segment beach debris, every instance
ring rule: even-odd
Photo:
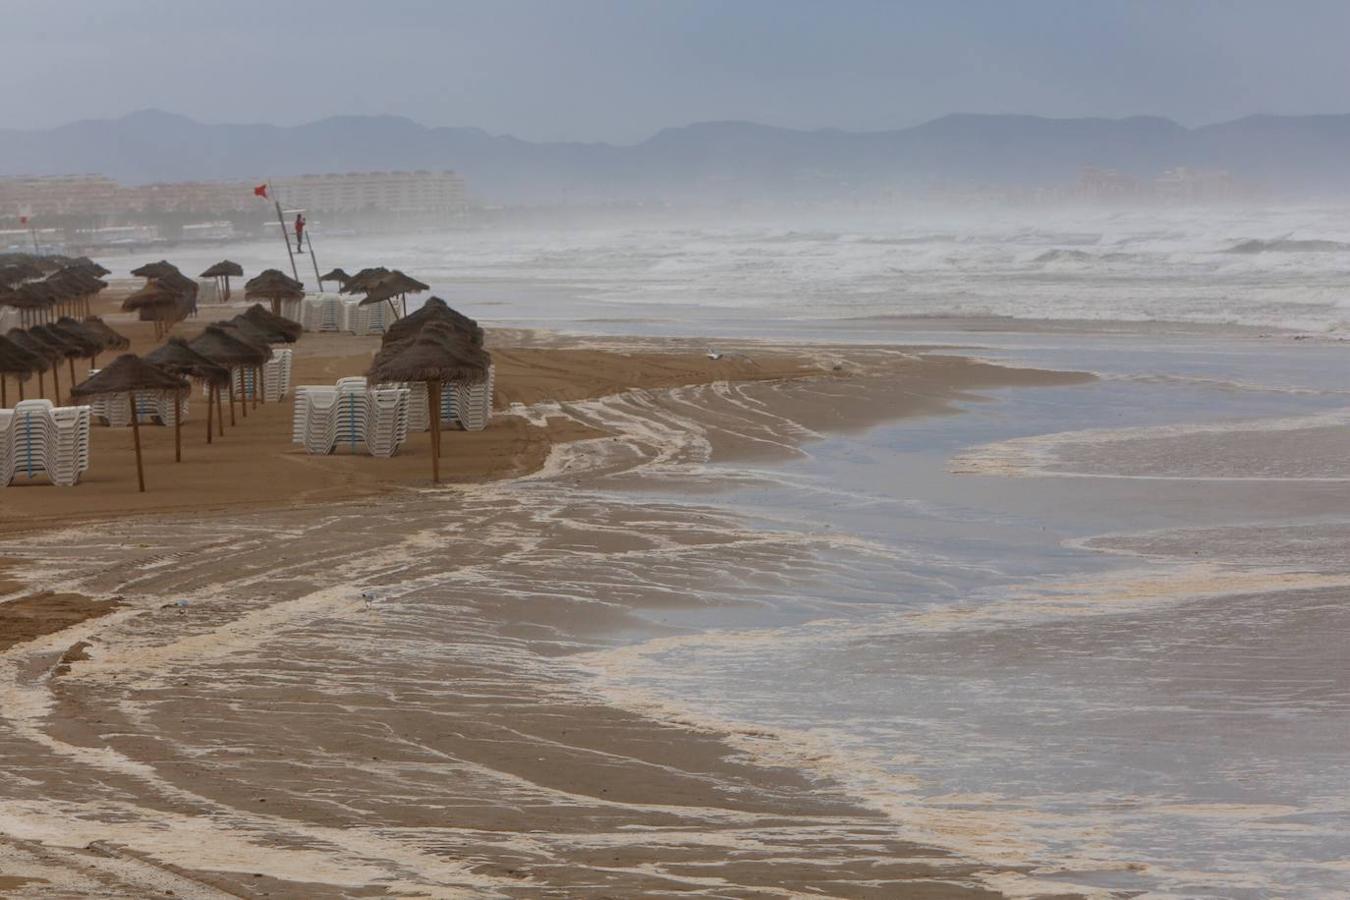
[[[706,352],[707,357],[713,361],[720,360],[724,355],[712,348],[708,348]]]

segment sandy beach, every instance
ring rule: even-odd
[[[501,330],[488,336],[498,371],[497,415],[486,432],[446,435],[451,486],[432,491],[425,472],[426,435],[415,435],[397,458],[307,457],[288,444],[290,404],[263,404],[208,448],[196,416],[184,424],[184,463],[172,463],[172,431],[146,427],[148,494],[136,494],[128,429],[95,428],[92,470],[77,489],[25,486],[0,493],[3,548],[0,747],[11,773],[0,793],[0,887],[10,896],[490,896],[787,895],[955,897],[993,895],[1001,865],[934,848],[832,784],[783,763],[753,762],[717,729],[614,706],[591,690],[571,659],[611,644],[616,634],[660,636],[650,612],[742,601],[726,578],[779,578],[807,562],[788,536],[750,532],[733,516],[664,502],[598,502],[595,485],[638,493],[673,463],[789,458],[820,435],[915,415],[950,413],[985,389],[1079,384],[1086,376],[1013,368],[905,348],[725,345],[716,361],[694,342],[572,338]],[[377,339],[307,334],[296,346],[294,383],[320,383],[364,371]],[[647,583],[642,567],[678,565],[677,591]],[[149,327],[108,317],[144,351]],[[227,311],[208,309],[184,334]]]
[[[500,412],[539,407],[523,415],[500,415],[482,432],[458,431],[446,438],[447,482],[470,485],[539,471],[555,444],[603,436],[603,429],[587,426],[567,414],[567,403],[632,392],[654,392],[726,382],[745,384],[790,379],[838,384],[824,393],[834,399],[801,412],[806,423],[847,427],[875,418],[939,410],[963,391],[986,387],[1057,382],[1061,376],[1001,369],[973,362],[887,348],[838,350],[753,343],[723,346],[721,359],[711,359],[703,345],[692,341],[610,340],[569,341],[530,331],[494,332],[487,343],[499,372],[494,407]],[[340,451],[328,457],[314,459],[290,442],[291,402],[237,408],[225,436],[206,446],[204,396],[195,391],[183,427],[183,463],[174,464],[173,429],[158,427],[141,429],[149,492],[137,494],[131,430],[94,427],[91,448],[94,463],[77,491],[54,491],[40,478],[31,483],[17,478],[0,503],[0,533],[116,515],[297,505],[372,497],[428,486],[428,434],[413,434],[397,456],[387,460]],[[310,333],[294,347],[292,384],[331,384],[340,376],[364,374],[379,344],[379,336]],[[152,326],[116,309],[130,286],[122,283],[101,297],[95,311],[132,340],[131,353],[144,353],[157,346]],[[859,379],[877,379],[901,375],[908,386],[879,402],[869,394],[870,413],[846,407]],[[212,321],[229,318],[247,306],[237,302],[229,307],[204,307],[200,317],[181,324],[174,332],[190,339]],[[35,378],[26,385],[29,398],[37,394]],[[53,400],[53,385],[48,377],[45,396]]]

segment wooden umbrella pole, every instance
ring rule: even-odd
[[[72,389],[76,382],[74,362],[74,357],[69,357],[68,359],[70,380],[70,385]]]
[[[59,363],[52,368],[54,387],[54,402],[59,405],[60,401],[61,392],[59,380]]]
[[[235,406],[235,396],[232,382],[229,389],[230,407],[230,417],[231,427],[236,427]],[[231,373],[231,383],[234,378]]]
[[[223,438],[224,434],[224,413],[220,391],[220,387],[216,386],[214,389],[216,401],[217,436]]]
[[[260,384],[262,367],[254,367],[254,374],[252,396],[253,407],[256,411],[258,405],[261,388]]]
[[[428,391],[429,413],[431,417],[432,431],[431,451],[432,459],[433,483],[439,484],[439,450],[440,428],[440,392],[441,386],[439,381],[430,381],[428,385]]]
[[[175,405],[175,463],[181,463],[181,432],[182,410],[182,397],[181,392],[175,391],[174,395]]]
[[[213,433],[212,410],[213,389],[208,381],[206,385],[207,401],[206,432],[208,446],[213,440]]]
[[[0,374],[0,408],[8,408],[7,397],[7,381],[4,375]]]
[[[45,386],[44,375],[40,370],[39,375],[39,398],[44,397],[45,395]]]
[[[139,430],[138,416],[135,395],[135,391],[128,392],[131,415],[139,491],[143,493],[146,489],[143,472],[142,451]]]

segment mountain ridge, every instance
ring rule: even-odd
[[[1191,128],[1159,116],[1057,118],[1018,114],[955,113],[902,129],[860,131],[795,129],[741,120],[698,122],[664,128],[634,144],[569,141],[531,141],[470,126],[428,126],[401,115],[336,115],[297,125],[230,123],[208,124],[178,113],[146,108],[115,118],[79,120],[43,130],[0,129],[0,176],[96,173],[130,184],[187,180],[242,180],[313,173],[392,169],[455,169],[464,175],[473,195],[489,203],[597,203],[842,195],[938,186],[1045,187],[1070,183],[1085,165],[1111,168],[1146,179],[1178,166],[1225,169],[1238,178],[1284,194],[1350,192],[1350,114],[1283,115],[1259,114]]]

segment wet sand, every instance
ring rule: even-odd
[[[650,341],[570,343],[547,335],[493,334],[501,408],[516,411],[480,435],[451,435],[459,486],[429,491],[418,439],[399,460],[296,457],[284,443],[290,405],[273,405],[226,434],[242,448],[187,446],[202,463],[174,466],[154,429],[146,499],[136,497],[131,467],[105,463],[119,436],[100,428],[91,480],[75,489],[26,488],[1,494],[12,570],[5,602],[46,591],[122,603],[98,618],[61,622],[0,652],[0,755],[10,776],[0,784],[0,868],[11,896],[413,896],[626,897],[673,893],[698,896],[988,896],[999,867],[919,845],[896,822],[790,767],[757,764],[735,753],[725,734],[616,708],[591,691],[572,657],[613,643],[613,634],[660,634],[643,611],[742,602],[737,585],[765,578],[812,577],[811,550],[793,535],[754,532],[729,514],[612,490],[661,480],[665,468],[743,455],[789,455],[820,432],[906,415],[945,412],[983,387],[1073,383],[1078,377],[891,350],[736,348],[747,356],[708,361],[690,345],[658,350]],[[359,372],[375,341],[308,334],[297,347],[297,384]],[[656,566],[668,580],[659,588],[643,576]]]

